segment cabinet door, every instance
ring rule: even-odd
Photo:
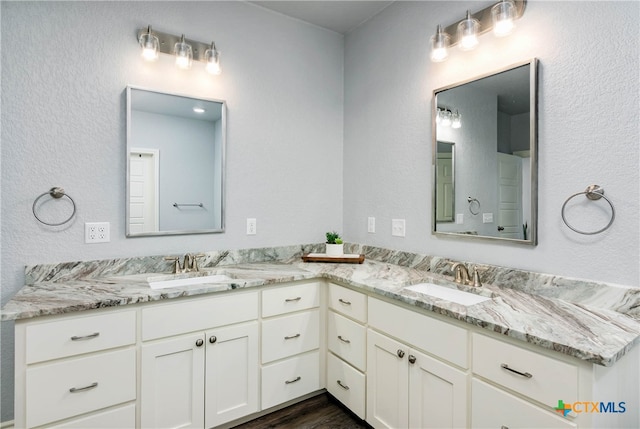
[[[206,379],[205,396],[206,400],[205,427],[210,428],[258,411],[259,372],[258,347],[258,322],[251,322],[208,331],[206,335]]]
[[[141,426],[147,428],[204,428],[204,402],[205,358],[204,335],[199,333],[163,340],[142,346],[141,377]]]
[[[461,371],[412,349],[409,353],[408,359],[409,365],[409,427],[428,429],[460,428],[467,427],[467,375]]]
[[[407,363],[408,347],[381,334],[368,330],[367,341],[367,422],[376,428],[408,428],[408,367]]]

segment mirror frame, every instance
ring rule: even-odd
[[[126,189],[125,212],[125,223],[126,237],[131,238],[160,236],[199,234],[222,233],[225,231],[225,211],[226,189],[226,153],[227,131],[227,118],[226,101],[217,99],[192,96],[187,94],[169,92],[132,85],[126,85],[126,147],[125,160],[126,168],[125,185]],[[129,221],[130,211],[130,167],[129,154],[134,145],[132,145],[131,127],[132,119],[131,90],[138,90],[171,96],[180,97],[209,102],[213,102],[221,104],[221,126],[222,130],[221,149],[220,205],[220,228],[208,229],[193,229],[160,231],[154,232],[131,233]]]
[[[538,59],[534,58],[529,60],[513,64],[503,68],[433,90],[432,107],[432,172],[431,176],[432,182],[432,235],[467,239],[530,245],[534,246],[538,244],[538,136],[537,128],[538,124]],[[436,184],[437,128],[436,120],[437,110],[437,95],[444,91],[521,67],[530,65],[529,76],[529,99],[530,127],[529,134],[530,146],[531,214],[531,225],[529,225],[529,239],[518,239],[486,236],[436,231]]]

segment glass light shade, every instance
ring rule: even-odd
[[[441,125],[446,126],[450,126],[452,123],[452,115],[450,111],[446,110],[445,110],[443,111],[442,112]]]
[[[451,125],[452,128],[457,129],[461,128],[461,115],[460,115],[457,110],[452,116]]]
[[[176,58],[176,67],[183,69],[188,69],[191,67],[193,58],[192,47],[187,43],[185,41],[184,35],[182,35],[181,41],[175,44],[174,49],[175,54]]]
[[[450,36],[446,33],[442,32],[442,29],[440,25],[438,25],[436,34],[431,38],[431,60],[434,62],[441,62],[445,60],[448,56],[448,50],[450,43]]]
[[[139,39],[139,43],[142,49],[141,55],[145,60],[150,61],[156,61],[159,57],[159,40],[156,36],[151,33],[151,27],[149,27],[147,33],[142,34]]]
[[[503,0],[492,7],[491,12],[493,24],[493,31],[496,36],[500,37],[505,36],[511,33],[514,27],[514,23],[516,12],[516,7],[512,0]]]
[[[207,72],[212,74],[217,75],[221,74],[220,57],[219,53],[215,47],[215,44],[212,43],[211,47],[205,51],[205,56],[206,68]]]
[[[437,110],[436,117],[436,124],[441,124],[442,118],[442,113],[441,109],[438,108]]]
[[[458,42],[461,50],[465,51],[474,49],[478,44],[478,34],[480,25],[478,21],[472,18],[469,12],[467,12],[466,18],[459,23],[457,32]]]

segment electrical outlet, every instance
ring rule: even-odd
[[[405,219],[392,219],[392,236],[396,236],[403,237],[405,236]]]
[[[102,243],[110,241],[110,222],[85,222],[85,243]]]
[[[257,232],[257,228],[256,219],[254,218],[247,218],[246,229],[246,234],[249,235],[255,235]]]
[[[375,233],[375,217],[368,217],[367,229],[368,233]]]
[[[493,223],[493,213],[483,213],[483,223]]]
[[[464,222],[464,214],[462,213],[458,213],[457,215],[456,213],[456,218],[455,223],[458,224],[463,224]]]

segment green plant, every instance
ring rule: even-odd
[[[334,232],[327,232],[326,235],[326,243],[329,244],[340,244],[344,243],[340,236],[337,232],[333,231]]]

